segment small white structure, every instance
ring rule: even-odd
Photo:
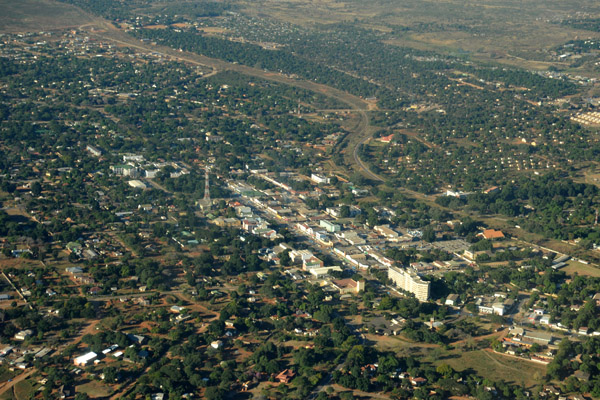
[[[223,347],[223,342],[220,340],[215,341],[211,342],[211,347],[215,349],[219,349]]]
[[[27,329],[19,332],[15,334],[14,339],[17,340],[23,341],[27,339],[33,335],[33,331],[31,329]]]
[[[131,180],[129,181],[128,182],[129,186],[134,187],[132,188],[144,189],[147,187],[145,183],[139,180]]]

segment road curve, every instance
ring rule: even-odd
[[[167,46],[146,44],[127,34],[106,21],[98,21],[96,28],[101,30],[94,30],[94,24],[88,24],[82,25],[90,35],[125,46],[151,53],[157,53],[184,62],[213,68],[213,72],[205,76],[215,75],[219,70],[229,70],[252,76],[309,90],[330,97],[347,104],[352,111],[358,114],[360,121],[344,140],[350,143],[352,137],[359,139],[351,150],[353,155],[350,160],[356,165],[356,169],[370,179],[381,182],[385,180],[371,171],[358,155],[358,151],[361,145],[367,142],[370,138],[369,128],[370,124],[367,112],[368,103],[356,96],[332,87],[311,81],[292,78],[282,74],[267,71],[208,57],[194,53],[179,51]]]

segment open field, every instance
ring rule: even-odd
[[[76,392],[86,393],[91,398],[101,398],[109,396],[113,393],[113,390],[108,386],[100,382],[95,381],[92,381],[76,387]]]
[[[2,400],[22,400],[31,399],[35,391],[32,380],[27,379],[17,383],[13,386],[11,390],[9,390],[3,394],[0,398]]]
[[[582,263],[574,260],[571,260],[567,262],[568,265],[562,269],[566,274],[571,276],[576,273],[581,276],[600,277],[600,269],[594,266]]]
[[[576,9],[571,4],[554,0],[548,1],[536,0],[521,2],[507,0],[473,1],[464,2],[456,0],[439,1],[405,1],[401,3],[384,0],[368,2],[322,0],[318,1],[294,0],[283,2],[267,0],[258,12],[252,3],[248,3],[244,12],[258,16],[273,18],[290,23],[309,26],[315,24],[344,23],[350,22],[364,28],[386,33],[390,44],[446,53],[459,54],[483,61],[491,61],[519,67],[544,70],[552,65],[562,67],[567,66],[549,57],[548,50],[576,38],[600,38],[600,33],[574,29],[560,24],[561,20],[571,17],[576,12],[584,12],[589,16],[600,15],[600,4],[588,0],[578,3]],[[588,73],[594,72],[581,69]]]
[[[526,387],[531,387],[539,383],[539,379],[545,374],[546,367],[542,365],[527,361],[507,356],[500,355],[486,350],[478,350],[474,351],[466,351],[456,353],[457,358],[448,358],[443,361],[456,370],[462,370],[467,366],[472,369],[485,378],[494,380],[500,377],[505,381],[521,385],[522,384]],[[527,371],[526,375],[523,371]]]
[[[92,21],[91,17],[79,9],[69,5],[48,0],[21,0],[17,1],[7,0],[0,0],[0,9],[3,11],[0,14],[0,32],[22,32],[51,30],[78,26]]]

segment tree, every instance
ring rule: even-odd
[[[220,388],[217,386],[211,386],[206,388],[205,393],[205,398],[208,400],[224,400],[225,396],[224,395],[224,390]]]
[[[451,377],[454,372],[453,368],[447,364],[446,363],[442,363],[436,368],[436,372],[440,374],[446,378]]]
[[[33,195],[37,197],[41,195],[42,189],[41,184],[37,181],[36,181],[32,183],[31,187],[31,191]]]
[[[115,382],[117,379],[118,370],[114,367],[107,367],[103,369],[104,379],[106,382],[111,383]]]
[[[290,251],[289,250],[285,250],[281,253],[280,258],[280,264],[283,266],[290,266],[292,262],[291,258],[289,255]]]
[[[436,238],[435,232],[432,227],[428,227],[424,230],[423,235],[423,240],[430,243],[434,242]]]

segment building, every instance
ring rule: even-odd
[[[220,340],[216,340],[216,341],[211,342],[211,344],[210,344],[213,349],[220,349],[222,348],[224,343]]]
[[[136,179],[137,180],[130,180],[128,181],[128,185],[134,188],[140,189],[144,189],[147,187],[145,183],[141,181]]]
[[[388,277],[401,289],[408,292],[413,293],[418,300],[423,302],[428,300],[430,293],[430,283],[421,279],[416,273],[412,273],[406,270],[391,266],[388,269]]]
[[[143,335],[131,334],[131,333],[127,335],[128,339],[132,341],[134,343],[138,345],[143,345],[146,340],[146,337],[142,336]]]
[[[293,263],[304,263],[305,260],[308,260],[315,256],[314,255],[310,250],[293,250],[289,252],[289,255]]]
[[[336,280],[332,281],[332,285],[338,290],[341,295],[345,294],[358,293],[365,288],[365,281],[356,281],[352,279],[342,279],[340,280]]]
[[[137,168],[131,165],[125,164],[121,164],[119,165],[115,165],[110,167],[110,169],[115,175],[122,176],[137,176]]]
[[[523,335],[523,339],[531,341],[542,345],[547,345],[552,343],[553,337],[550,333],[541,332],[537,331],[525,331]]]
[[[341,234],[342,238],[352,245],[357,246],[366,244],[366,241],[362,238],[354,231],[347,231]]]
[[[97,358],[97,354],[94,352],[89,352],[85,354],[78,357],[74,359],[74,364],[75,366],[84,367]]]
[[[313,256],[308,259],[304,259],[303,262],[303,270],[308,271],[314,268],[320,268],[324,266],[324,262],[318,258]]]
[[[338,232],[342,230],[341,229],[340,225],[331,222],[326,220],[321,220],[319,224],[320,227],[324,228],[327,232],[332,233]]]
[[[19,332],[15,334],[14,339],[17,340],[23,341],[26,340],[33,335],[33,331],[31,329],[27,329]]]
[[[373,228],[375,232],[391,240],[398,239],[399,235],[396,231],[392,230],[388,225],[379,225],[381,226],[376,226]]]
[[[285,369],[275,377],[280,383],[289,384],[294,377],[295,377],[295,373],[291,370],[287,369]]]
[[[483,231],[482,235],[484,239],[490,240],[499,239],[503,239],[505,238],[504,234],[500,231],[492,229],[487,229]]]
[[[330,178],[317,174],[312,173],[310,179],[314,182],[318,184],[324,183],[325,184],[329,184],[330,182]]]
[[[445,305],[452,306],[456,306],[459,302],[459,295],[457,294],[449,294],[445,301]]]
[[[321,278],[325,277],[329,275],[331,271],[342,272],[342,269],[338,266],[333,266],[331,267],[312,268],[309,272],[316,278]]]
[[[86,148],[86,150],[96,157],[100,157],[102,155],[102,151],[99,149],[91,145],[87,145]]]
[[[600,293],[596,293],[593,297],[592,299],[594,300],[597,307],[600,307]]]

